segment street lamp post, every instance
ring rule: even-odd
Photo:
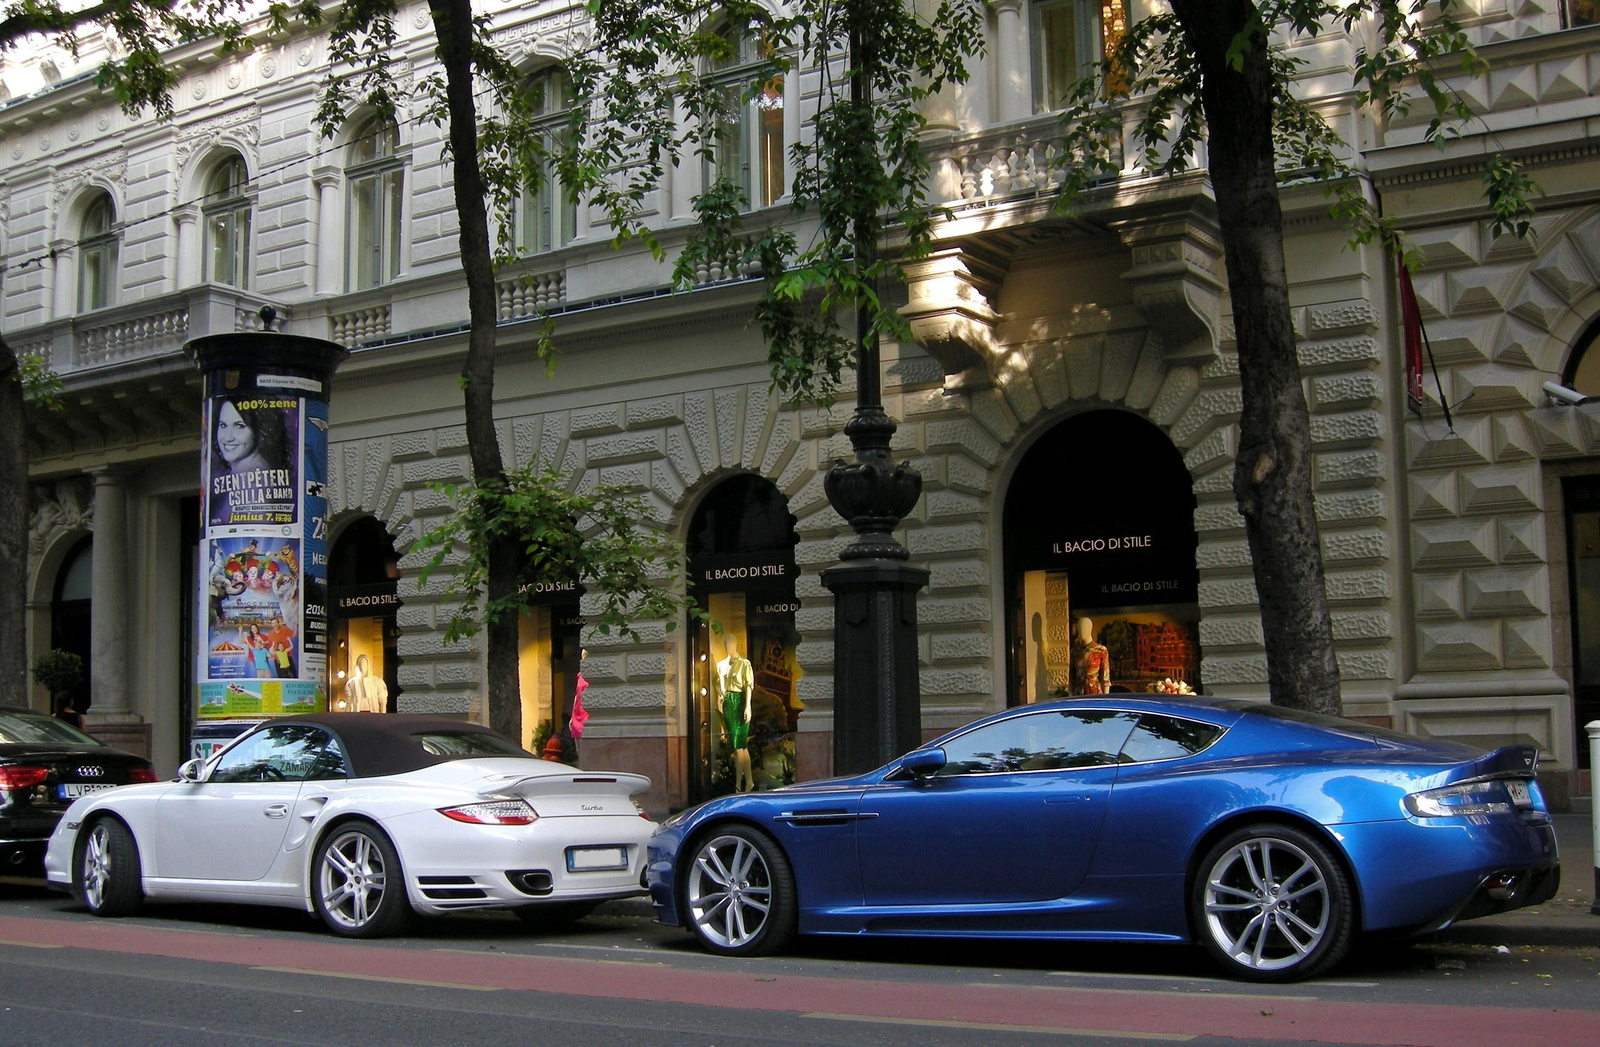
[[[824,480],[829,502],[856,532],[856,538],[840,553],[842,564],[822,572],[822,581],[835,595],[833,747],[833,773],[852,774],[871,769],[921,744],[921,724],[917,647],[916,594],[927,582],[929,571],[908,564],[909,554],[892,532],[915,505],[921,490],[921,477],[908,463],[893,463],[890,445],[896,426],[882,407],[879,341],[869,305],[858,295],[856,320],[858,395],[853,417],[844,429],[854,449],[854,462],[837,461]],[[869,4],[859,4],[850,40],[851,100],[863,135],[873,127],[870,72],[876,63]],[[854,216],[853,245],[857,273],[871,273],[875,261],[880,219],[876,208],[865,208]]]
[[[1600,804],[1595,803],[1598,794],[1596,773],[1600,768],[1600,719],[1588,723],[1585,728],[1589,737],[1590,753],[1591,840],[1592,844],[1592,858],[1594,877],[1594,891],[1591,904],[1591,914],[1600,915]]]

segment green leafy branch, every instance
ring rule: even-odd
[[[669,632],[689,602],[660,582],[677,574],[681,563],[676,545],[664,534],[641,525],[651,514],[642,499],[621,487],[603,484],[571,492],[558,472],[528,466],[507,471],[502,485],[432,485],[455,510],[421,537],[417,550],[432,554],[417,574],[420,587],[439,571],[450,572],[444,599],[457,605],[446,626],[446,643],[472,636],[504,614],[517,614],[535,602],[534,596],[541,588],[582,583],[600,602],[591,622],[603,634],[617,633],[637,642],[636,620],[665,620]],[[495,600],[486,599],[489,542],[498,537],[510,537],[519,549],[519,563],[511,595]]]

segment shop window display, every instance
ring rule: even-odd
[[[795,781],[795,733],[802,706],[796,689],[800,675],[795,656],[799,635],[793,618],[799,606],[794,591],[793,522],[782,494],[768,479],[743,475],[723,482],[710,493],[693,519],[688,545],[691,592],[703,614],[692,622],[688,753],[692,799],[703,799],[732,792],[771,789]]]
[[[1190,479],[1175,448],[1154,426],[1126,412],[1096,411],[1073,417],[1043,436],[1021,462],[1007,497],[1005,519],[1012,704],[1025,704],[1068,696],[1134,692],[1192,693],[1201,690],[1198,591]],[[1086,446],[1102,447],[1106,468],[1098,469],[1094,500],[1073,497],[1079,489],[1061,489],[1058,463],[1078,459]]]

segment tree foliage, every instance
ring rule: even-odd
[[[1228,47],[1227,62],[1237,70],[1253,45],[1266,44],[1269,54],[1276,168],[1283,183],[1311,181],[1321,184],[1330,201],[1330,211],[1349,232],[1352,245],[1379,242],[1415,269],[1422,261],[1395,217],[1379,215],[1362,189],[1352,147],[1295,88],[1306,61],[1287,52],[1287,46],[1341,33],[1358,41],[1351,73],[1355,105],[1385,123],[1420,110],[1428,115],[1424,139],[1442,147],[1479,121],[1468,99],[1449,85],[1451,76],[1487,76],[1488,69],[1460,22],[1461,0],[1256,0]],[[1134,102],[1141,108],[1130,137],[1138,153],[1137,166],[1152,174],[1171,175],[1190,170],[1206,132],[1199,53],[1175,9],[1156,12],[1131,25],[1106,59],[1096,63],[1073,86],[1060,118],[1067,131],[1065,150],[1076,159],[1063,182],[1059,201],[1065,211],[1078,210],[1090,189],[1118,175],[1119,163],[1112,144],[1123,129],[1123,103]],[[1493,234],[1529,235],[1537,186],[1520,161],[1501,151],[1488,158],[1482,178]]]
[[[504,615],[514,615],[533,602],[541,589],[582,583],[600,599],[590,622],[603,634],[617,633],[637,641],[635,621],[666,619],[669,631],[682,604],[667,584],[680,564],[676,544],[663,533],[640,524],[651,515],[643,501],[623,487],[596,484],[574,493],[556,470],[527,467],[508,470],[503,485],[438,485],[434,489],[456,509],[443,521],[426,531],[417,548],[432,555],[417,575],[420,586],[441,569],[450,572],[444,601],[456,604],[446,628],[446,643],[470,636]],[[506,598],[486,599],[490,543],[501,538],[518,544],[519,569]]]
[[[899,275],[894,261],[878,257],[877,245],[890,223],[904,243],[902,258],[926,254],[939,209],[927,200],[929,165],[919,139],[927,124],[922,105],[931,94],[968,78],[967,60],[982,51],[984,11],[980,0],[915,4],[894,0],[799,0],[779,15],[750,0],[716,3],[693,0],[590,0],[595,23],[594,48],[569,64],[574,83],[592,118],[574,127],[560,158],[569,179],[603,209],[619,238],[638,238],[660,251],[643,207],[648,193],[663,184],[665,167],[679,158],[704,162],[716,176],[694,200],[699,227],[675,263],[674,282],[680,289],[694,286],[696,269],[717,268],[761,277],[764,291],[753,317],[765,335],[773,384],[784,395],[815,401],[831,400],[845,371],[855,368],[860,342],[840,329],[839,316],[861,307],[870,314],[861,336],[911,340],[906,322],[882,297],[883,282]],[[820,77],[818,109],[800,140],[789,145],[792,215],[768,216],[761,227],[748,229],[750,200],[728,171],[714,171],[716,135],[771,82],[793,68]],[[724,70],[740,35],[758,44],[758,56],[732,90]],[[802,243],[794,218],[814,229]]]

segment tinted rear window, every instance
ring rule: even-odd
[[[498,735],[484,732],[462,732],[432,731],[410,735],[425,751],[436,756],[507,756],[536,758],[531,754]]]
[[[53,717],[28,713],[0,713],[0,743],[11,744],[51,744],[100,746],[101,743],[66,723]]]
[[[1222,728],[1186,719],[1142,713],[1136,726],[1123,746],[1119,758],[1122,763],[1150,762],[1177,759],[1198,753],[1209,747],[1223,732]]]

